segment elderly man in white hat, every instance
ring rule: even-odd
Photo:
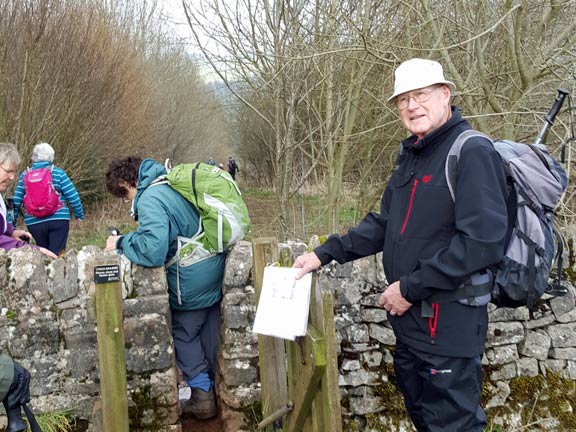
[[[394,367],[399,388],[403,393],[406,407],[417,430],[424,432],[480,432],[486,424],[486,418],[480,405],[481,389],[481,358],[484,350],[488,321],[486,301],[473,304],[450,296],[476,272],[484,272],[489,281],[490,273],[486,270],[503,258],[508,221],[506,202],[507,192],[504,172],[498,155],[489,141],[483,138],[470,138],[463,147],[458,162],[455,187],[455,201],[451,198],[446,179],[445,168],[448,151],[458,136],[471,127],[450,100],[456,85],[445,79],[442,66],[437,61],[415,58],[401,64],[395,71],[394,91],[389,99],[396,107],[403,125],[411,135],[402,142],[397,166],[384,192],[379,213],[370,213],[355,227],[342,236],[334,235],[312,252],[298,258],[293,266],[300,268],[299,277],[333,260],[343,263],[383,251],[384,270],[389,285],[380,296],[379,305],[385,309],[396,336]]]

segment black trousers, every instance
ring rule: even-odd
[[[486,424],[486,417],[480,405],[482,385],[482,377],[481,356],[470,358],[454,358],[429,354],[410,348],[403,344],[398,343],[394,356],[394,367],[400,389],[403,394],[407,410],[418,432],[481,432]]]
[[[66,246],[69,233],[70,221],[68,220],[47,220],[47,221],[34,224],[27,226],[35,241],[37,246],[43,247],[53,252],[54,254],[59,255],[65,251]]]

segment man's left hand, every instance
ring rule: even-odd
[[[402,316],[413,304],[404,299],[400,291],[400,283],[401,282],[397,281],[388,286],[388,287],[381,295],[379,301],[379,305],[385,309],[391,315],[395,315]]]

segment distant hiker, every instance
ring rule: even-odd
[[[197,233],[200,222],[198,212],[188,200],[168,184],[150,184],[159,177],[166,174],[165,168],[151,159],[142,160],[138,157],[134,156],[111,162],[106,175],[107,190],[113,195],[132,202],[132,211],[139,224],[137,230],[122,236],[111,236],[107,239],[106,250],[117,249],[133,262],[144,267],[166,266],[172,322],[172,331],[177,363],[191,389],[191,398],[182,405],[183,416],[192,415],[201,420],[217,416],[214,388],[214,382],[220,330],[220,310],[221,290],[226,254],[218,254],[189,265],[180,264],[179,259],[173,259],[179,249],[179,238],[184,237],[191,238]]]
[[[28,231],[13,228],[15,226],[7,220],[7,209],[2,195],[7,189],[10,184],[15,178],[21,159],[19,154],[14,144],[4,143],[0,143],[0,248],[7,250],[23,247],[27,245],[32,236]],[[53,258],[58,258],[55,254],[45,248],[33,246],[43,253]]]
[[[230,156],[228,159],[227,165],[228,171],[234,180],[235,180],[236,172],[240,172],[238,165],[237,165],[235,160]]]
[[[403,141],[396,168],[388,182],[382,198],[380,213],[370,213],[355,227],[342,236],[334,235],[312,252],[297,258],[293,267],[301,268],[298,277],[334,260],[343,263],[382,252],[385,275],[389,285],[379,298],[379,305],[385,309],[395,334],[394,371],[410,417],[419,432],[439,432],[452,431],[481,432],[486,423],[486,417],[480,405],[482,393],[482,355],[484,351],[488,323],[487,302],[472,305],[454,299],[442,301],[437,299],[454,292],[474,274],[483,271],[486,279],[490,279],[489,267],[502,261],[506,241],[508,218],[506,202],[507,190],[503,165],[498,154],[487,138],[475,137],[467,140],[460,153],[455,185],[455,201],[450,195],[445,172],[447,154],[460,133],[471,128],[468,122],[462,118],[458,108],[450,104],[454,84],[444,78],[442,66],[436,61],[414,58],[403,63],[396,69],[393,95],[388,100],[393,102],[404,126],[412,135]]]
[[[48,249],[57,255],[64,254],[68,238],[70,226],[70,211],[67,204],[71,206],[77,223],[84,220],[84,212],[80,197],[74,185],[64,170],[53,163],[55,154],[53,147],[47,143],[40,143],[34,146],[32,157],[32,167],[21,173],[14,195],[14,214],[17,220],[22,204],[25,208],[24,221],[34,238],[37,245]]]
[[[207,164],[214,166],[216,165],[216,164],[215,160],[211,157],[210,157],[207,162]]]

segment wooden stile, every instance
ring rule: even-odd
[[[295,342],[259,335],[259,349],[263,410],[264,421],[260,424],[269,430],[281,430],[285,432],[342,432],[341,410],[339,396],[337,356],[332,295],[321,290],[314,275],[312,286],[308,328],[306,336],[298,338]],[[264,268],[266,264],[278,261],[278,246],[275,238],[262,238],[253,241],[254,259],[254,280],[257,303],[262,287]],[[280,417],[279,413],[285,416],[283,423],[277,422],[278,428],[274,429],[271,420]],[[289,257],[283,256],[282,265],[290,264]],[[276,350],[271,350],[271,346],[275,346]]]

